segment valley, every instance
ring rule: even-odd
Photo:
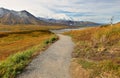
[[[18,0],[0,0],[0,78],[120,78],[120,13],[119,7],[120,0],[24,0],[26,1]]]

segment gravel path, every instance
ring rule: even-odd
[[[57,42],[53,44],[44,52],[38,56],[37,57],[37,58],[32,61],[28,67],[26,67],[25,72],[24,72],[16,78],[71,78],[69,73],[69,69],[71,57],[71,54],[73,50],[74,45],[70,37],[58,34],[58,35],[60,38]]]

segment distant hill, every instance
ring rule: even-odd
[[[42,23],[40,20],[30,13],[24,10],[22,11],[18,11],[10,10],[2,8],[0,8],[0,23],[5,24],[38,24]]]
[[[66,20],[61,20],[63,19],[59,20],[53,19],[48,19],[39,17],[39,19],[45,21],[46,22],[53,23],[66,25],[71,26],[97,26],[101,25],[101,24],[88,21],[80,21]]]

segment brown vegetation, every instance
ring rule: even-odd
[[[1,29],[0,34],[0,78],[15,78],[16,75],[22,72],[22,71],[26,66],[27,65],[29,64],[32,58],[33,57],[40,53],[40,51],[44,50],[46,47],[47,46],[56,41],[58,38],[55,34],[50,32],[49,29],[58,29],[63,27],[53,26],[54,27],[49,26],[51,27],[48,26],[46,27],[44,26],[45,27],[37,26],[12,26],[14,27],[8,26],[0,26],[0,31]]]
[[[87,29],[83,30],[72,31],[65,33],[73,37],[74,42],[75,40],[76,45],[75,50],[73,54],[73,57],[77,59],[79,61],[77,61],[81,66],[87,70],[92,70],[89,77],[92,78],[119,78],[120,76],[120,24],[115,24],[115,25],[111,27],[112,26],[104,26],[92,28]]]
[[[41,43],[50,38],[52,38],[50,37],[55,35],[47,30],[50,29],[56,29],[61,28],[63,27],[54,26],[50,27],[52,26],[48,27],[50,26],[44,27],[46,26],[42,27],[44,26],[0,26],[0,31],[1,29],[0,36],[0,60],[2,60],[9,56],[10,55],[20,51],[22,51],[34,46],[37,45],[41,44]]]

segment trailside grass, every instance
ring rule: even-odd
[[[106,25],[108,26],[104,26],[98,27],[90,28],[82,30],[78,30],[67,32],[64,34],[70,35],[73,39],[73,40],[76,44],[75,50],[72,55],[73,55],[73,58],[76,58],[78,64],[79,64],[85,69],[89,71],[90,71],[90,73],[89,78],[120,78],[120,24],[116,24],[112,26]]]
[[[0,60],[2,60],[7,59],[5,58],[12,54],[16,53],[16,52],[25,50],[39,44],[44,43],[42,42],[48,39],[52,36],[53,36],[55,35],[50,32],[45,30],[46,31],[43,31],[39,30],[41,31],[27,32],[29,33],[24,32],[20,32],[15,34],[16,33],[6,35],[6,36],[0,38]]]
[[[43,27],[38,26],[40,27],[35,26],[37,27],[31,26],[23,26],[23,28],[19,26],[12,27],[6,26],[4,27],[6,28],[2,27],[1,26],[2,31],[0,33],[0,78],[15,78],[15,76],[21,72],[26,65],[31,61],[32,57],[39,53],[41,50],[46,49],[44,48],[58,39],[58,37],[57,36],[49,31],[47,30],[52,29],[57,29],[55,28],[59,29],[61,27],[51,27],[47,26],[46,28],[45,26]],[[3,30],[6,29],[8,30]]]

